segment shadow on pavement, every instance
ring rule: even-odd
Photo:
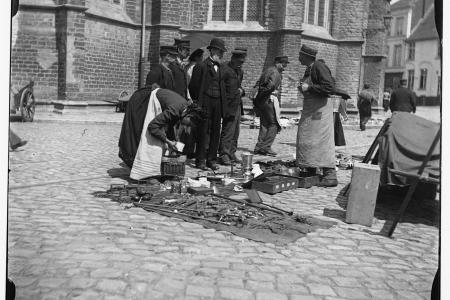
[[[439,227],[440,221],[440,202],[433,197],[434,193],[424,193],[422,188],[422,193],[413,197],[406,210],[400,222],[404,223],[421,224],[429,226]],[[392,188],[380,188],[379,191],[374,215],[377,219],[386,221],[382,229],[379,233],[370,233],[386,236],[389,229],[394,219],[398,214],[399,209],[403,199],[406,194],[407,188],[394,187]],[[347,186],[341,189],[341,190],[336,198],[336,202],[343,210],[324,208],[323,215],[328,217],[337,219],[345,222],[346,212],[348,197],[344,196]]]

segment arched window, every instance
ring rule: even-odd
[[[209,11],[208,22],[240,22],[244,23],[249,22],[259,22],[263,15],[263,7],[262,0],[209,0]]]
[[[323,27],[329,30],[329,18],[330,4],[330,0],[305,0],[305,4],[304,23]]]

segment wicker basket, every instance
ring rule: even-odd
[[[161,175],[166,176],[175,176],[184,177],[185,175],[185,170],[186,156],[171,157],[169,156],[164,156],[162,157],[161,168]]]

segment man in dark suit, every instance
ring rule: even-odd
[[[277,121],[276,109],[275,105],[280,105],[281,95],[281,91],[282,73],[289,63],[287,56],[277,56],[275,59],[274,65],[266,69],[262,74],[257,83],[258,91],[254,101],[255,108],[260,112],[260,127],[257,144],[255,146],[254,153],[262,155],[276,156],[276,154],[271,148],[272,145],[278,132],[281,128]],[[278,100],[278,103],[274,103],[271,96],[275,96]]]
[[[223,118],[219,150],[219,160],[222,165],[230,165],[234,162],[238,162],[239,161],[235,154],[240,130],[240,122],[242,111],[242,102],[241,98],[245,93],[241,85],[242,84],[243,76],[242,66],[245,61],[247,53],[247,49],[243,48],[236,48],[232,53],[231,60],[221,66],[222,70],[222,79],[225,84],[225,89],[226,93],[225,100],[231,114]]]
[[[391,112],[397,111],[410,112],[416,113],[416,99],[414,93],[406,87],[407,83],[407,79],[400,79],[400,87],[392,92],[389,105]]]
[[[198,136],[196,162],[196,167],[204,170],[208,167],[214,170],[219,169],[216,163],[220,137],[221,116],[227,117],[232,113],[227,106],[224,99],[225,95],[225,87],[222,78],[220,63],[226,50],[224,40],[217,38],[213,38],[207,48],[211,55],[201,63],[196,65],[193,70],[192,77],[189,84],[189,92],[193,101],[206,110],[208,115],[207,120],[204,125],[199,129]]]
[[[160,55],[161,61],[159,64],[152,66],[150,71],[147,76],[146,81],[146,85],[153,88],[160,88],[169,89],[175,91],[174,79],[173,74],[169,66],[169,65],[175,61],[178,54],[177,50],[175,46],[160,46]]]
[[[190,48],[190,44],[189,40],[175,39],[174,45],[177,49],[177,54],[176,58],[174,62],[170,63],[169,67],[172,72],[173,77],[174,81],[174,88],[173,90],[185,98],[187,98],[187,78],[186,73],[184,67],[185,62],[183,61],[189,56]]]

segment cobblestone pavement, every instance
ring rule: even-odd
[[[350,180],[351,171],[338,171],[340,184],[335,188],[297,189],[272,196],[264,195],[264,201],[296,212],[336,221],[337,225],[327,230],[319,230],[286,246],[259,243],[172,218],[165,217],[136,208],[129,209],[108,199],[94,197],[93,192],[107,190],[112,183],[125,183],[123,176],[126,172],[117,156],[117,147],[120,125],[42,123],[13,123],[11,128],[29,142],[21,150],[10,153],[10,183],[8,221],[8,275],[17,285],[17,299],[291,299],[409,299],[428,299],[438,260],[438,206],[435,201],[422,202],[418,210],[408,211],[391,239],[380,235],[387,220],[392,220],[392,207],[398,208],[397,204],[377,206],[373,227],[367,227],[344,223],[346,199],[341,191]],[[378,130],[346,131],[348,146],[338,150],[359,155],[364,155]],[[287,156],[294,154],[296,129],[292,128],[278,134],[274,150]],[[240,139],[240,151],[253,148],[258,130],[243,129]],[[188,174],[193,174],[193,170],[188,167]]]

